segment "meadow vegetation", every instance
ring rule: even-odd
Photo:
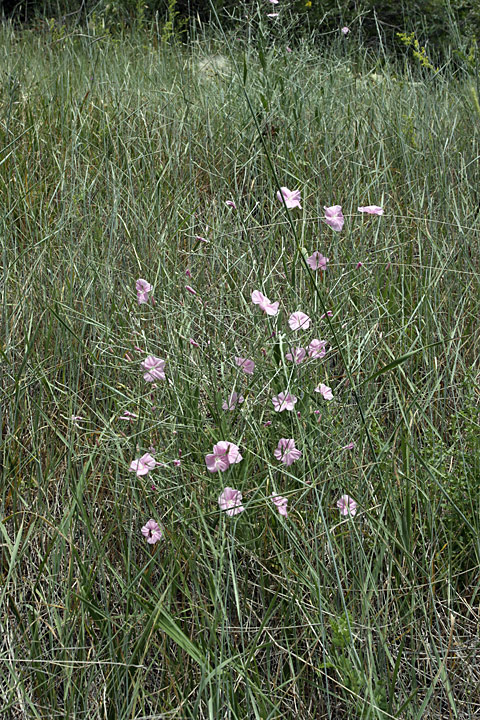
[[[306,719],[473,718],[480,712],[479,615],[480,506],[479,357],[480,113],[475,58],[429,67],[410,54],[396,61],[340,33],[323,48],[292,42],[260,17],[255,40],[198,34],[187,47],[142,33],[122,37],[86,28],[71,31],[53,23],[41,32],[4,25],[0,34],[0,233],[2,258],[0,564],[0,705],[3,719]],[[288,464],[278,441],[293,439],[298,452]],[[273,401],[282,392],[297,397],[292,411]],[[310,327],[293,329],[299,310],[310,317]],[[316,269],[307,261],[317,251],[329,259]],[[324,218],[340,204],[345,224]],[[307,353],[313,340],[325,341],[325,352]],[[281,187],[300,192],[290,208]],[[369,204],[383,208],[382,216],[357,211]]]

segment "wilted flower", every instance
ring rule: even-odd
[[[285,517],[288,517],[287,507],[288,499],[273,492],[270,497],[270,498],[273,503],[277,508],[279,514]]]
[[[185,288],[187,291],[193,295],[197,295],[197,293],[190,285],[186,285]]]
[[[319,269],[323,271],[326,270],[327,264],[329,261],[329,259],[325,257],[319,252],[315,251],[311,256],[307,258],[307,264],[315,271]]]
[[[324,319],[326,316],[331,317],[333,316],[333,311],[329,310],[328,311],[320,316],[320,319]]]
[[[225,205],[232,208],[236,210],[237,208],[235,202],[231,200],[227,200],[225,203]]]
[[[278,445],[274,452],[274,456],[284,464],[289,466],[303,455],[295,446],[295,441],[292,439],[287,439],[283,438],[279,440]]]
[[[235,357],[235,361],[238,367],[240,367],[246,375],[247,374],[252,375],[254,371],[255,364],[253,360],[239,357]]]
[[[347,444],[347,445],[342,447],[342,449],[346,449],[350,450],[354,449],[355,445],[355,444],[353,441]]]
[[[154,469],[157,463],[150,453],[146,453],[141,457],[135,460],[130,464],[129,471],[131,472],[135,472],[138,477],[146,475],[150,471]]]
[[[332,400],[333,398],[333,394],[331,388],[326,385],[322,383],[315,388],[315,392],[317,392],[321,394],[324,399],[328,400]]]
[[[152,355],[146,358],[141,364],[143,368],[148,371],[142,376],[148,382],[152,382],[157,379],[165,379],[165,372],[164,370],[166,361]]]
[[[138,304],[148,303],[149,299],[149,293],[153,290],[152,285],[143,279],[138,279],[136,282],[136,287]]]
[[[245,509],[242,504],[242,496],[241,492],[230,487],[226,487],[218,498],[218,502],[220,509],[226,511],[226,514],[231,517],[241,513]]]
[[[337,502],[337,506],[340,511],[341,515],[347,516],[349,515],[353,517],[356,514],[357,504],[351,497],[347,495],[343,495]]]
[[[230,395],[227,401],[223,401],[222,408],[224,410],[233,411],[237,404],[242,404],[244,401],[244,397],[240,395],[234,390]]]
[[[189,338],[189,343],[193,346],[198,348],[199,347],[199,343],[196,342],[193,338]]]
[[[291,314],[289,318],[288,323],[291,329],[295,330],[299,329],[306,330],[310,327],[310,317],[301,311],[298,311]]]
[[[274,316],[278,313],[279,303],[278,301],[273,303],[265,296],[259,290],[254,290],[251,295],[252,303],[259,305],[260,309],[268,315]]]
[[[301,196],[299,190],[291,191],[286,187],[281,187],[279,192],[277,190],[277,197],[280,202],[285,202],[285,206],[290,209],[297,207],[301,210]],[[270,16],[277,15],[275,14]]]
[[[370,214],[381,215],[383,215],[383,208],[379,206],[373,205],[369,206],[362,206],[357,208],[358,212]]]
[[[297,401],[297,399],[294,395],[289,393],[282,392],[277,396],[272,398],[273,405],[276,412],[281,412],[285,410],[291,411],[294,410],[294,406]]]
[[[154,519],[149,519],[145,525],[141,529],[142,534],[146,537],[148,544],[154,544],[161,540],[163,535],[160,527]]]
[[[138,418],[138,415],[127,410],[123,412],[125,413],[118,418],[121,420],[126,420],[131,422],[135,419]]]
[[[288,352],[285,356],[287,360],[292,361],[296,364],[300,364],[304,359],[306,355],[306,350],[301,347],[292,348],[292,352]]]

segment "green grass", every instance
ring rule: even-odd
[[[480,706],[478,650],[480,529],[479,338],[479,194],[480,119],[471,76],[398,66],[351,43],[320,52],[307,44],[287,54],[284,39],[265,34],[258,44],[200,40],[189,48],[159,46],[146,36],[122,40],[80,32],[15,32],[5,25],[0,38],[0,232],[3,264],[0,531],[0,706],[6,719],[275,718],[475,718]],[[237,443],[245,459],[224,474],[207,473],[204,457],[222,439]],[[284,353],[314,337],[329,341],[327,357],[292,368]],[[232,519],[220,514],[217,499],[226,485],[242,490],[246,511]],[[166,359],[166,380],[154,388],[144,382],[140,364],[147,353]],[[294,438],[304,457],[287,469],[273,457],[279,438]],[[152,445],[164,466],[140,478],[127,468]],[[249,300],[254,288],[281,302],[281,314],[268,319]],[[302,248],[322,251],[331,261],[322,278],[307,271]],[[303,210],[286,211],[276,199],[278,185],[301,189]],[[288,387],[298,395],[297,413],[274,413],[271,397]],[[341,204],[347,220],[339,234],[323,224],[323,205]],[[289,331],[288,314],[300,308],[312,317],[312,331],[303,335]],[[164,540],[151,548],[139,531],[151,516],[164,526]],[[141,276],[153,284],[156,304],[137,305],[134,282]],[[358,501],[355,519],[341,519],[335,501],[346,492]],[[289,498],[289,518],[282,520],[267,498],[273,490]],[[220,407],[234,387],[246,397],[239,410],[228,414]],[[234,356],[254,358],[257,367],[251,379],[238,371]],[[357,205],[382,204],[382,218],[359,215]],[[333,387],[330,404],[312,390],[321,381]],[[126,409],[139,415],[133,423],[118,420]],[[330,321],[319,319],[326,308],[334,311]]]

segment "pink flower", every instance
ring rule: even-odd
[[[132,421],[137,418],[138,418],[138,415],[127,410],[127,411],[123,412],[125,413],[118,418],[121,420],[126,420],[131,422]]]
[[[326,385],[322,383],[315,388],[315,392],[317,392],[321,394],[324,399],[328,400],[332,400],[333,398],[333,394],[331,388]]]
[[[357,208],[358,212],[377,215],[383,215],[383,208],[379,206],[373,205],[369,206],[362,206]]]
[[[348,27],[345,26],[341,28],[341,30],[342,34],[346,36],[350,31]]]
[[[324,257],[320,252],[316,251],[307,259],[307,264],[315,271],[319,269],[323,271],[326,270],[327,264],[329,262],[329,258]]]
[[[306,350],[301,347],[297,347],[293,349],[292,348],[293,352],[286,353],[286,359],[292,362],[292,361],[296,364],[300,364],[304,359],[306,355]]]
[[[272,421],[267,421],[264,423],[264,427],[270,427],[268,426],[272,425]]]
[[[270,498],[273,503],[277,508],[279,514],[285,517],[288,517],[287,507],[288,499],[273,492],[270,497]]]
[[[189,343],[193,346],[198,348],[199,347],[199,343],[198,343],[192,338],[190,338],[189,341]]]
[[[344,215],[343,217],[342,209],[340,205],[337,205],[329,207],[324,206],[325,214],[325,222],[334,230],[338,232],[342,230],[344,223]]]
[[[191,286],[187,285],[186,284],[185,288],[187,291],[193,295],[197,295],[197,293]]]
[[[218,499],[218,502],[220,509],[226,511],[226,514],[231,517],[243,512],[245,508],[242,506],[242,496],[241,492],[227,486],[222,492]]]
[[[149,299],[149,293],[153,290],[152,285],[143,279],[137,279],[136,284],[137,296],[138,304],[148,303]]]
[[[297,401],[297,399],[294,395],[289,393],[282,392],[277,396],[272,398],[273,405],[276,412],[281,412],[285,410],[291,411],[294,410],[294,406]]]
[[[181,459],[174,459],[173,461],[173,465],[177,467],[181,466]]]
[[[328,311],[320,316],[320,319],[324,319],[326,316],[331,317],[333,316],[333,311],[329,310]]]
[[[300,203],[301,201],[300,190],[291,191],[286,187],[281,187],[279,192],[277,190],[277,197],[280,202],[285,202],[285,206],[290,209],[297,207],[302,210]]]
[[[355,444],[353,441],[347,444],[347,445],[342,447],[342,449],[346,449],[350,450],[354,449],[355,445]]]
[[[221,441],[213,447],[213,453],[206,456],[205,460],[207,468],[210,472],[223,472],[229,468],[233,464],[239,463],[243,458],[237,445],[225,441]]]
[[[275,5],[278,4],[279,0],[269,0],[271,3]]]
[[[278,445],[274,452],[274,456],[284,464],[290,466],[294,462],[300,458],[302,454],[295,446],[295,441],[292,439],[287,439],[283,438],[279,440]]]
[[[230,207],[236,210],[237,208],[237,207],[234,201],[230,200],[228,200],[225,202],[226,206]]]
[[[252,303],[259,305],[260,309],[268,315],[274,316],[278,313],[279,303],[278,301],[274,303],[271,302],[268,297],[264,296],[260,291],[254,290],[251,295]]]
[[[233,411],[237,404],[242,404],[244,401],[244,397],[238,394],[237,392],[233,391],[229,397],[228,400],[223,402],[222,407],[223,410]]]
[[[316,358],[322,358],[325,356],[326,352],[325,348],[327,343],[325,341],[317,339],[313,339],[310,343],[308,347],[308,353],[309,357]]]
[[[147,372],[143,376],[146,382],[152,382],[157,379],[165,379],[165,372],[164,370],[166,361],[152,355],[150,355],[140,364]]]
[[[154,469],[157,463],[150,453],[146,453],[141,457],[135,460],[130,464],[129,471],[131,472],[135,472],[138,477],[146,475],[150,471]]]
[[[191,279],[192,275],[191,276],[191,271],[187,268],[185,272],[186,277],[187,277]]]
[[[235,357],[236,365],[240,367],[246,375],[247,374],[252,375],[254,371],[255,364],[253,360],[239,357]]]
[[[362,267],[363,265],[363,263],[359,261],[356,266],[356,269],[358,269]]]
[[[142,534],[146,537],[148,544],[154,544],[161,540],[163,535],[160,526],[153,519],[149,519],[145,525],[141,529]]]
[[[352,517],[356,514],[357,504],[351,497],[347,495],[343,495],[337,502],[337,506],[340,511],[341,515],[348,516],[352,516]]]
[[[291,53],[292,51],[292,50],[288,45],[286,48],[286,52]]]
[[[310,317],[301,311],[297,311],[290,315],[288,322],[289,325],[292,330],[302,329],[303,330],[307,330],[310,325]]]

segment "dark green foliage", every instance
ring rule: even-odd
[[[447,44],[457,47],[459,38],[476,38],[480,33],[480,4],[475,0],[379,0],[282,0],[283,19],[289,18],[289,26],[294,28],[297,40],[306,33],[328,39],[336,38],[335,30],[345,25],[350,26],[351,36],[358,35],[363,41],[373,45],[381,44],[390,48],[398,47],[396,32],[415,32],[421,43],[437,47]],[[191,26],[199,18],[203,24],[220,20],[224,29],[245,27],[253,30],[250,18],[262,16],[262,4],[259,15],[256,11],[258,3],[251,0],[240,2],[231,0],[141,0],[4,0],[3,11],[5,17],[11,17],[21,22],[32,22],[41,18],[55,18],[70,22],[86,23],[93,18],[101,21],[109,28],[150,25],[156,17],[161,23],[172,23],[172,10],[177,30]]]

